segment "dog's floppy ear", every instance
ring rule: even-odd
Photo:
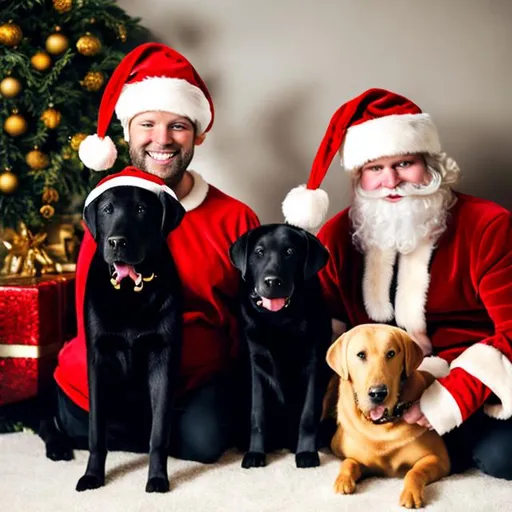
[[[406,376],[410,376],[413,371],[417,369],[423,360],[424,356],[421,347],[404,331],[399,331],[397,332],[404,350],[404,368]]]
[[[307,248],[304,266],[304,279],[307,280],[318,274],[316,273],[325,266],[329,258],[329,253],[323,244],[319,241],[317,237],[302,229],[301,231],[306,240],[306,246]]]
[[[229,250],[229,255],[231,262],[241,273],[243,279],[245,279],[247,271],[247,265],[248,257],[250,249],[250,239],[253,238],[253,234],[256,228],[255,228],[248,231],[237,239],[231,246]]]
[[[97,198],[87,205],[84,209],[83,214],[83,218],[85,223],[93,238],[96,239],[97,229],[96,230],[97,206]]]
[[[344,333],[331,345],[326,354],[326,360],[328,364],[343,380],[349,380],[348,361],[348,348],[349,338],[345,335],[348,333]]]
[[[162,234],[166,237],[174,229],[180,224],[185,214],[185,210],[179,201],[174,198],[168,193],[162,191],[159,192],[158,196],[163,208],[163,213],[161,227]]]

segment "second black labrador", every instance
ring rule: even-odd
[[[182,328],[182,298],[181,287],[175,266],[166,242],[167,234],[179,224],[184,214],[184,208],[168,192],[151,190],[136,186],[117,186],[106,190],[85,207],[84,219],[98,245],[88,273],[84,305],[84,318],[87,352],[89,399],[89,458],[86,471],[77,484],[77,491],[97,488],[104,485],[107,448],[107,425],[110,421],[129,422],[134,416],[147,414],[150,419],[149,450],[149,470],[146,492],[165,492],[169,490],[167,463],[174,382],[178,374],[181,352]]]
[[[331,340],[331,326],[330,317],[323,303],[317,273],[328,261],[328,252],[315,236],[299,228],[283,224],[263,225],[250,231],[236,241],[229,251],[232,262],[240,271],[243,279],[241,305],[242,326],[251,380],[250,403],[250,444],[241,464],[245,468],[264,466],[266,462],[266,452],[285,447],[296,453],[296,467],[318,467],[317,436],[323,398],[328,379],[328,369],[324,359]]]

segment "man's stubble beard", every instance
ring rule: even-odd
[[[145,172],[159,177],[172,189],[178,186],[190,164],[194,155],[194,148],[185,151],[181,150],[170,165],[166,167],[164,172],[156,172],[148,167],[146,163],[146,151],[143,147],[136,151],[130,144],[129,149],[129,153],[132,165]]]

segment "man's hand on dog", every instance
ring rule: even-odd
[[[419,402],[415,402],[414,404],[403,413],[403,418],[407,423],[411,424],[415,423],[430,430],[434,430],[432,426],[428,420],[422,412],[420,407]]]

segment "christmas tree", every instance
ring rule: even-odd
[[[111,0],[1,0],[0,5],[0,171],[0,225],[13,227],[21,220],[33,231],[40,231],[55,214],[81,208],[85,196],[101,176],[85,168],[78,158],[78,146],[86,135],[95,133],[98,109],[104,87],[111,73],[126,53],[147,37],[147,33],[139,24],[139,20],[130,17]],[[112,123],[112,139],[117,143],[119,155],[113,172],[128,165],[128,153],[119,123]]]

